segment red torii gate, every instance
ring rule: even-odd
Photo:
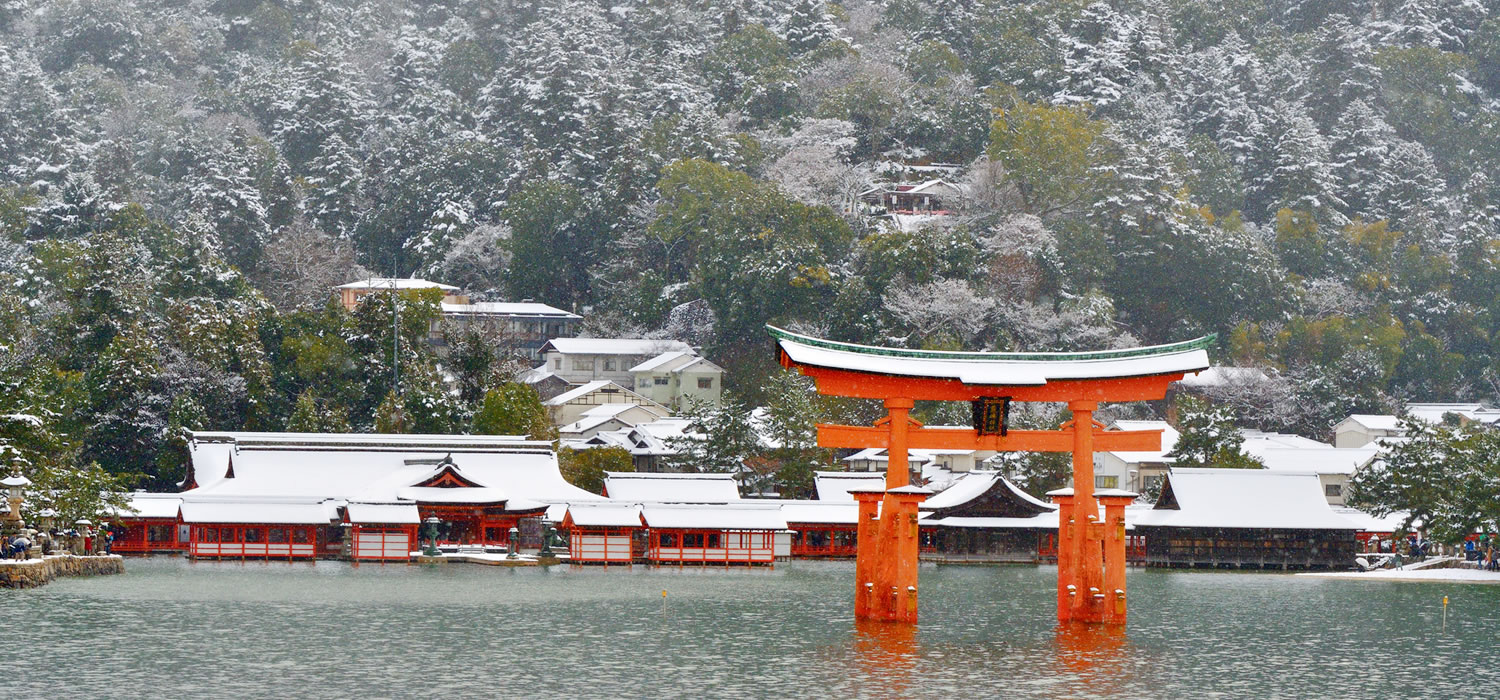
[[[882,400],[889,415],[869,427],[819,424],[818,445],[833,448],[885,448],[889,457],[885,490],[853,493],[859,504],[855,613],[857,618],[907,622],[917,621],[918,504],[931,492],[909,485],[908,449],[941,449],[1072,452],[1074,485],[1081,488],[1050,492],[1059,507],[1058,619],[1123,624],[1126,618],[1124,508],[1136,494],[1116,489],[1092,490],[1094,451],[1159,451],[1161,431],[1108,431],[1091,417],[1100,402],[1162,399],[1170,383],[1209,366],[1206,351],[1214,336],[1174,344],[1121,350],[1074,353],[1002,353],[919,351],[844,343],[806,336],[767,326],[778,343],[780,364],[813,378],[820,394]],[[1005,416],[1011,401],[1065,402],[1074,416],[1058,430],[1009,430]],[[975,429],[926,428],[908,415],[916,400],[968,401],[974,404]],[[1098,510],[1101,501],[1107,510],[1101,522]]]

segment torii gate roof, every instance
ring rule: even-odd
[[[1035,353],[908,350],[833,341],[795,333],[771,326],[766,326],[790,361],[796,365],[880,375],[957,381],[969,386],[1012,387],[1042,386],[1055,381],[1112,379],[1181,374],[1200,371],[1209,367],[1206,349],[1215,339],[1212,335],[1177,343],[1128,349],[1070,353]]]

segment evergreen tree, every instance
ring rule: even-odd
[[[1234,422],[1233,416],[1225,409],[1208,404],[1205,400],[1184,394],[1179,396],[1176,406],[1179,438],[1175,446],[1166,456],[1173,459],[1176,467],[1253,468],[1265,468],[1258,458],[1243,453],[1244,438]]]
[[[514,382],[507,382],[494,387],[485,392],[482,400],[473,417],[472,433],[484,435],[525,435],[534,440],[551,440],[556,438],[556,429],[550,420],[546,409],[535,391],[529,386]]]
[[[634,472],[635,468],[632,456],[629,451],[619,447],[597,447],[581,450],[566,448],[560,449],[557,456],[562,477],[573,485],[596,494],[602,494],[605,478],[608,472]]]

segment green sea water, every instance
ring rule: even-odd
[[[4,698],[460,697],[1102,697],[1491,698],[1500,696],[1500,586],[1334,580],[1261,573],[1130,571],[1131,619],[1123,634],[1055,624],[1053,567],[922,567],[921,623],[913,629],[888,625],[856,626],[851,619],[852,563],[791,562],[769,569],[584,568],[504,569],[465,565],[431,567],[334,563],[192,563],[176,558],[129,559],[124,576],[61,580],[40,589],[0,592],[0,616],[10,633],[0,647]],[[1442,621],[1442,596],[1451,599],[1446,629]]]

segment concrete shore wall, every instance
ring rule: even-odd
[[[44,585],[59,577],[72,576],[112,575],[124,573],[123,559],[119,555],[99,556],[76,556],[69,553],[24,561],[0,560],[0,588],[30,588]]]

